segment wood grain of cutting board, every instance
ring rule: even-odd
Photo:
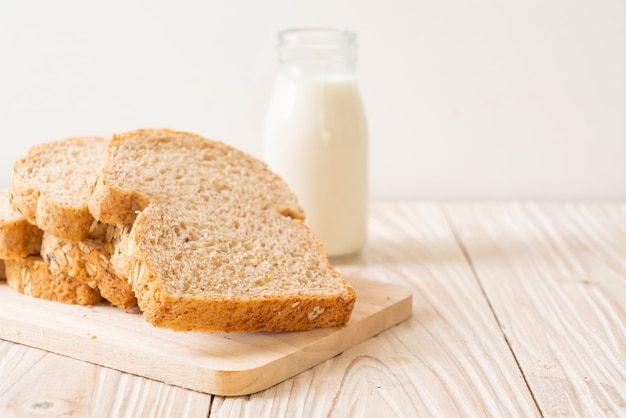
[[[137,308],[125,310],[102,304],[88,307],[69,305],[46,301],[19,294],[8,287],[5,282],[0,282],[0,338],[35,347],[89,362],[205,393],[227,396],[243,395],[259,391],[278,383],[344,351],[409,317],[412,310],[411,290],[401,286],[358,278],[348,278],[357,292],[357,300],[350,322],[344,327],[295,332],[269,333],[222,333],[178,332],[156,328],[147,323]]]

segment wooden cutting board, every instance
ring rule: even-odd
[[[345,327],[297,332],[269,333],[185,333],[156,328],[147,323],[137,308],[125,310],[103,305],[84,307],[46,301],[22,295],[9,288],[5,282],[0,282],[0,338],[35,347],[70,357],[205,393],[227,396],[242,395],[259,391],[278,383],[344,351],[409,317],[412,310],[412,295],[409,289],[396,285],[355,278],[348,278],[357,293],[357,301],[350,321]]]

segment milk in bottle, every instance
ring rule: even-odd
[[[264,134],[263,156],[270,168],[282,176],[298,197],[305,210],[307,224],[317,233],[329,257],[334,257],[358,253],[366,241],[368,185],[368,137],[365,115],[354,73],[356,52],[355,35],[351,32],[329,29],[297,29],[279,33],[279,55],[281,65],[268,110]]]

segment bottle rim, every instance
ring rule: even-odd
[[[312,48],[332,48],[340,45],[353,44],[356,40],[356,32],[349,30],[340,28],[324,27],[302,27],[298,28],[292,28],[279,32],[278,37],[280,46],[292,46]]]

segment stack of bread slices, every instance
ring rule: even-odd
[[[137,304],[148,322],[156,326],[183,331],[287,331],[346,325],[357,297],[350,284],[331,266],[317,237],[305,224],[303,210],[285,182],[262,162],[227,144],[203,138],[195,134],[164,129],[143,129],[114,135],[110,138],[90,137],[72,138],[36,145],[14,164],[10,188],[0,192],[0,276],[5,276],[9,286],[18,291],[33,296],[65,303],[94,304],[102,300],[120,308],[127,308]]]

